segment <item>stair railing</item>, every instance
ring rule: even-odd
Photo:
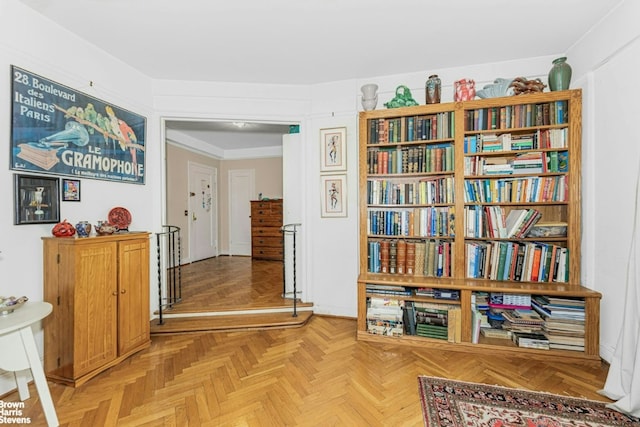
[[[300,223],[292,223],[281,226],[281,230],[284,235],[285,246],[284,250],[285,258],[283,262],[283,298],[287,298],[287,291],[286,287],[287,275],[287,268],[286,270],[287,261],[286,256],[287,252],[286,248],[287,241],[286,237],[289,235],[292,236],[292,271],[293,293],[293,313],[292,317],[297,317],[297,291],[296,252],[296,236],[299,228],[302,224]]]
[[[164,324],[163,319],[163,311],[171,308],[177,303],[181,302],[182,298],[181,267],[181,244],[180,227],[169,225],[162,225],[163,231],[156,233],[157,247],[158,279],[158,305],[159,325]]]

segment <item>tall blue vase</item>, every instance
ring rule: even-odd
[[[566,62],[567,57],[561,57],[552,61],[553,65],[550,71],[549,70],[548,81],[550,90],[553,91],[567,90],[569,89],[572,72],[571,66]]]

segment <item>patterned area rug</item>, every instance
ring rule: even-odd
[[[606,407],[604,402],[593,401],[569,397],[481,384],[463,382],[419,375],[418,380],[425,427],[514,427],[518,426],[535,427],[583,427],[640,426],[640,420],[631,418],[621,413]]]

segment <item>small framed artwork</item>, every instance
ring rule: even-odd
[[[321,175],[321,181],[322,195],[321,202],[321,217],[346,217],[347,215],[346,174],[339,174],[337,175]]]
[[[320,129],[321,153],[321,164],[320,171],[323,172],[346,171],[346,130],[345,126],[340,128]]]
[[[52,223],[56,223],[60,222],[60,205],[59,207],[60,194],[59,190],[60,182],[59,178],[55,178],[40,176],[14,174],[14,224],[19,225],[25,224]]]
[[[72,179],[62,179],[62,200],[65,201],[79,202],[81,199],[80,184],[81,186],[80,180]]]

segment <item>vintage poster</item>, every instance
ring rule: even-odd
[[[140,184],[145,184],[145,141],[146,121],[144,117],[102,101],[19,68],[12,65],[12,118],[11,141],[11,169],[16,170]]]

